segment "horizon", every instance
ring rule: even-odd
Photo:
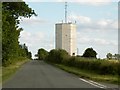
[[[68,21],[72,22],[76,21],[77,27],[77,47],[79,50],[79,55],[81,55],[84,53],[85,49],[93,47],[92,48],[98,53],[97,57],[100,58],[106,58],[106,54],[108,53],[117,54],[118,52],[118,21],[117,23],[118,17],[118,3],[116,2],[111,2],[107,3],[105,2],[93,4],[88,3],[84,3],[68,2]],[[23,30],[20,35],[20,40],[19,38],[20,44],[21,44],[25,43],[28,47],[29,51],[33,52],[32,53],[32,57],[34,58],[34,56],[37,52],[38,49],[43,48],[48,51],[52,50],[50,49],[55,49],[55,24],[58,23],[62,22],[63,19],[64,21],[64,13],[65,3],[63,2],[27,2],[27,4],[39,15],[36,17],[34,16],[29,19],[27,18],[22,18],[22,21],[21,21],[19,26],[23,28]]]

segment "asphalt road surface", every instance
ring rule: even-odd
[[[46,63],[42,61],[38,61],[34,60],[35,61],[31,61],[23,65],[11,78],[4,83],[2,87],[5,88],[100,88],[98,89],[103,90],[103,88],[106,88],[107,86],[96,82],[90,81],[92,80],[87,80],[80,78],[77,76],[66,72],[60,69]],[[113,85],[113,87],[117,87],[117,85]],[[108,84],[108,86],[112,86],[110,85]]]

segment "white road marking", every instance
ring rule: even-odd
[[[92,80],[88,80],[91,82],[100,86],[107,88],[108,87],[104,85],[93,81]]]
[[[107,88],[107,86],[100,84],[91,80],[87,80],[80,78],[79,79],[81,80],[94,86],[100,88]]]

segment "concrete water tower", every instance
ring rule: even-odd
[[[71,56],[74,55],[74,56],[77,55],[76,39],[76,23],[68,22],[67,19],[67,2],[65,2],[65,22],[59,23],[58,22],[55,26],[55,42],[56,46],[55,44],[56,49],[63,49],[67,51]]]

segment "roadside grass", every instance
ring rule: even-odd
[[[0,85],[2,82],[2,66],[0,66]]]
[[[7,80],[14,74],[15,74],[16,71],[24,64],[29,61],[27,58],[23,60],[21,60],[19,61],[6,67],[2,67],[2,80],[1,80],[3,84],[6,80]]]
[[[97,74],[94,72],[87,70],[79,69],[75,67],[66,66],[62,64],[57,64],[49,63],[59,68],[68,72],[76,75],[80,77],[80,78],[89,79],[99,82],[104,82],[113,84],[117,84],[118,85],[119,84],[120,86],[120,82],[119,80],[120,76],[119,79],[117,75],[103,75]]]

